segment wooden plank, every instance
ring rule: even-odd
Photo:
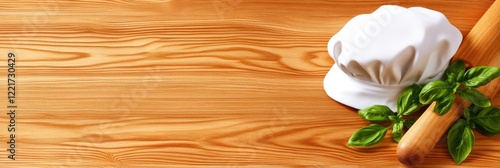
[[[369,124],[358,117],[354,110],[334,102],[323,92],[322,79],[333,63],[326,51],[326,43],[349,19],[358,14],[371,12],[383,4],[398,4],[404,6],[423,6],[443,11],[465,36],[493,1],[489,0],[471,1],[394,1],[366,0],[357,2],[339,1],[301,1],[287,0],[272,2],[262,0],[152,1],[115,0],[107,1],[20,0],[0,3],[0,61],[6,65],[0,68],[0,76],[7,78],[7,53],[16,53],[17,103],[16,161],[8,160],[6,150],[8,115],[0,115],[0,150],[1,167],[72,167],[115,166],[136,167],[161,165],[214,166],[273,165],[366,166],[393,167],[399,165],[396,155],[396,144],[388,138],[376,149],[352,149],[345,146],[349,137],[355,130]],[[499,137],[484,137],[477,135],[475,149],[464,166],[492,166],[500,163]],[[426,165],[454,165],[441,142],[427,160]],[[1,100],[4,111],[8,102],[5,96]],[[0,93],[7,93],[7,84],[0,88]],[[500,94],[492,102],[500,106]]]

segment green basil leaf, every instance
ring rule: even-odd
[[[477,90],[472,88],[468,88],[464,90],[458,92],[461,98],[462,98],[468,101],[477,106],[482,107],[487,107],[491,105],[490,102],[490,101],[487,97]]]
[[[477,130],[484,134],[489,136],[493,135],[500,134],[500,109],[497,108],[493,106],[491,106],[483,109],[475,116],[471,117],[471,119],[475,124]]]
[[[461,119],[460,119],[452,126],[448,132],[447,138],[448,140],[448,149],[455,162],[455,163],[459,164],[462,162],[467,158],[471,151],[473,147],[474,143],[474,138],[475,138],[471,128],[469,126],[465,120]]]
[[[390,121],[392,121],[394,123],[398,122],[402,119],[400,117],[395,115],[390,115],[392,116],[389,116]]]
[[[464,113],[463,111],[464,117],[468,122],[471,118],[472,114],[471,115],[471,110],[468,108],[464,108]]]
[[[423,87],[419,95],[419,101],[423,104],[428,104],[436,100],[449,94],[450,92],[449,84],[441,80],[436,80],[438,81],[434,81],[427,84]]]
[[[451,108],[455,98],[455,94],[451,93],[450,94],[436,101],[436,104],[434,108],[434,111],[440,115],[444,115],[444,114],[448,113]]]
[[[466,65],[463,60],[458,60],[454,62],[445,70],[446,80],[446,81],[450,83],[461,82],[465,72]]]
[[[409,120],[404,120],[404,126],[409,129],[411,128],[416,121],[416,119],[407,119]]]
[[[474,125],[477,125],[473,122],[467,122],[469,123],[469,127],[474,129],[475,128],[477,127]]]
[[[398,98],[397,103],[397,108],[398,114],[399,116],[404,115],[409,115],[419,109],[422,105],[419,100],[419,94],[423,87],[417,84],[413,84],[405,89]]]
[[[475,124],[475,129],[482,134],[486,136],[493,136],[498,135],[500,134],[491,132],[480,125],[479,124]]]
[[[459,88],[461,84],[457,82],[455,82],[451,84],[451,89],[453,93],[457,92],[457,91]]]
[[[401,139],[403,135],[403,125],[404,127],[403,121],[398,121],[400,122],[394,123],[392,133],[392,138],[395,140],[393,141],[399,142]]]
[[[471,104],[469,108],[470,111],[472,116],[476,116],[483,108],[475,105],[473,104]]]
[[[383,105],[374,105],[358,111],[358,113],[363,119],[374,122],[386,121],[390,121],[389,116],[394,115],[394,114],[387,106]]]
[[[465,72],[463,80],[463,84],[468,87],[473,87],[473,88],[485,85],[488,83],[492,80],[500,76],[500,67],[482,66],[477,66],[479,67],[474,67],[470,69]]]
[[[362,128],[354,133],[350,138],[348,142],[349,147],[350,146],[370,146],[378,143],[381,142],[387,132],[388,128],[386,128],[377,124],[372,124],[368,126],[363,128]]]

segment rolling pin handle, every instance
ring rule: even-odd
[[[427,154],[424,153],[420,150],[413,150],[408,148],[411,148],[407,143],[398,145],[397,150],[397,155],[400,162],[406,165],[418,165],[423,163]]]

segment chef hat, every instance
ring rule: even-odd
[[[394,111],[396,110],[396,102],[399,95],[405,88],[414,83],[423,84],[440,78],[447,67],[450,60],[457,50],[462,40],[462,36],[459,30],[451,24],[442,13],[421,7],[406,8],[392,5],[385,5],[370,14],[359,15],[350,20],[339,32],[332,37],[328,43],[328,52],[336,62],[324,78],[324,87],[327,94],[335,100],[346,105],[359,109],[378,104],[386,105]]]

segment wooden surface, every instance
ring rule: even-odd
[[[435,102],[429,106],[426,110],[406,133],[399,143],[397,150],[398,159],[403,163],[409,165],[417,165],[423,163],[426,156],[431,152],[435,145],[439,142],[440,138],[447,134],[448,129],[463,115],[463,109],[468,107],[472,104],[462,99],[457,96],[449,112],[443,116],[434,111]],[[454,56],[454,60],[462,59],[472,66],[491,66],[500,67],[500,37],[500,33],[497,27],[500,27],[500,1],[495,1],[475,25],[462,42],[462,44]],[[496,79],[484,86],[477,89],[487,97],[494,97],[500,88],[500,80]]]
[[[349,136],[356,130],[368,124],[359,117],[354,110],[331,100],[323,90],[322,80],[333,63],[326,50],[327,40],[356,14],[373,12],[381,4],[398,4],[406,7],[421,6],[442,11],[465,36],[493,1],[489,0],[469,1],[397,1],[372,0],[368,1],[304,1],[286,0],[273,2],[262,0],[203,0],[141,1],[123,0],[103,1],[87,0],[77,1],[49,0],[45,1],[23,0],[0,3],[0,60],[3,64],[0,76],[7,78],[7,53],[14,52],[17,57],[17,102],[16,161],[7,160],[7,135],[8,115],[0,115],[0,164],[4,167],[135,167],[169,165],[176,168],[182,165],[204,167],[211,166],[218,167],[299,165],[344,167],[351,166],[401,167],[396,156],[396,144],[388,137],[378,147],[370,149],[352,149],[346,146]],[[461,166],[494,166],[500,164],[500,137],[485,137],[476,133],[476,144],[470,156]],[[447,151],[446,144],[443,140],[427,158],[423,166],[455,166]],[[500,107],[500,93],[491,102]],[[7,111],[7,96],[2,101],[3,110]],[[7,87],[5,83],[0,92],[7,94]]]

